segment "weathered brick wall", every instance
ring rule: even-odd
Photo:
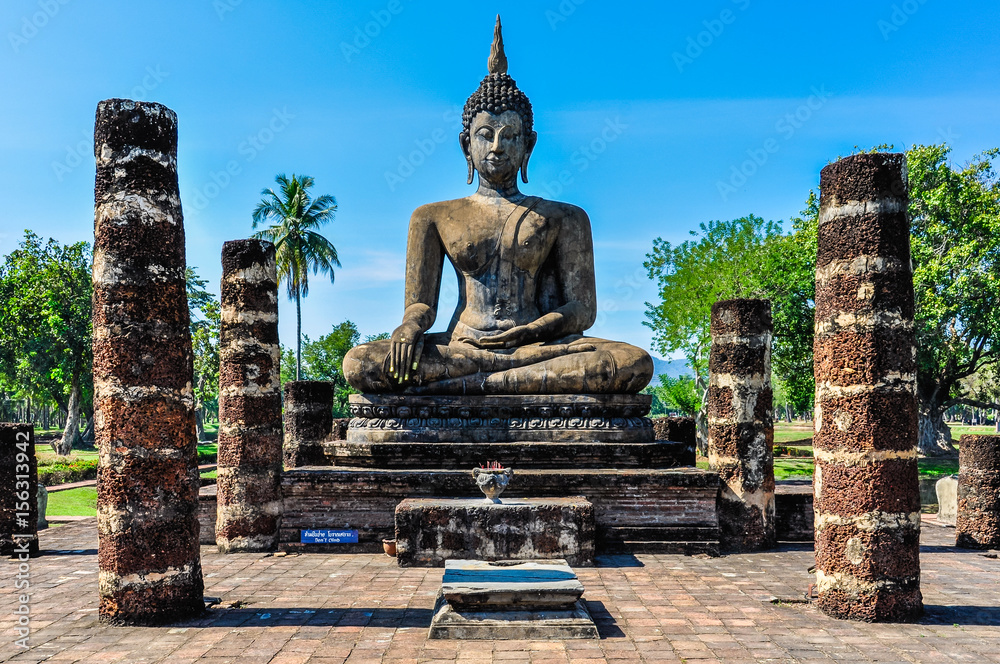
[[[919,573],[920,508],[917,466],[917,423],[914,304],[909,245],[908,203],[905,154],[859,154],[839,161],[822,169],[817,258],[814,365],[816,382],[815,457],[817,604],[830,616],[871,621],[911,620],[922,613]]]
[[[734,552],[756,551],[771,548],[775,543],[775,516],[771,372],[770,367],[772,328],[770,301],[765,300],[735,299],[715,303],[711,308],[710,330],[712,341],[709,366],[710,372],[707,405],[709,463],[722,480],[718,506],[722,549]]]
[[[269,242],[254,239],[225,242],[222,252],[220,362],[220,427],[218,443],[218,516],[215,526],[217,543],[221,552],[269,551],[276,549],[281,515],[282,429],[278,327],[277,276],[274,246]]]
[[[958,492],[958,512],[956,528],[957,545],[965,548],[984,549],[1000,548],[1000,435],[963,435],[960,440]]]
[[[177,115],[160,104],[114,99],[98,103],[94,144],[97,167],[95,191],[95,233],[93,271],[93,366],[96,443],[99,451],[98,498],[100,620],[118,624],[158,624],[196,616],[204,610],[196,509],[199,484],[196,454],[195,407],[189,311],[186,294],[184,230],[177,179]]]

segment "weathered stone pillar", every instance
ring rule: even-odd
[[[958,511],[956,529],[956,540],[959,547],[978,549],[1000,549],[1000,435],[963,435],[960,440],[958,492]]]
[[[199,615],[204,609],[197,509],[199,483],[196,452],[195,407],[189,313],[186,295],[184,231],[177,179],[177,115],[160,104],[113,99],[98,104],[95,129],[96,178],[93,283],[93,363],[96,442],[99,450],[98,496],[100,620],[117,624],[160,624]]]
[[[717,302],[712,306],[710,324],[711,344],[707,411],[709,464],[723,479],[718,504],[721,546],[723,550],[738,552],[755,551],[773,547],[776,542],[773,452],[772,393],[770,375],[772,327],[770,302],[765,300],[737,299]]]
[[[38,524],[39,520],[37,499],[38,489],[37,460],[35,452],[34,428],[32,424],[0,423],[0,555],[18,558],[26,554],[30,557],[38,556]]]
[[[220,361],[220,425],[218,447],[216,542],[221,552],[270,551],[277,547],[282,505],[280,486],[282,466],[282,434],[280,376],[280,353],[277,322],[277,277],[274,246],[269,242],[258,240],[239,240],[224,243],[222,254]]]
[[[302,466],[329,465],[323,451],[322,443],[331,433],[333,425],[332,409],[334,396],[333,383],[325,381],[289,381],[284,384],[284,468],[293,468]]]
[[[835,617],[871,621],[905,621],[922,614],[919,572],[920,508],[917,463],[917,421],[913,286],[910,264],[908,209],[905,154],[858,154],[822,169],[818,240],[814,358],[816,405],[814,448],[815,533],[818,603],[823,612]]]
[[[658,417],[652,419],[654,430],[655,441],[668,441],[684,443],[684,453],[679,460],[681,466],[694,466],[696,462],[697,436],[697,427],[695,419],[691,417]]]

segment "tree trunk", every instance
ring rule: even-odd
[[[700,387],[703,389],[702,402],[702,406],[695,415],[696,430],[697,434],[696,442],[696,446],[699,453],[707,458],[708,448],[708,432],[707,415],[708,387],[700,376],[696,380],[696,387]]]
[[[81,391],[79,385],[79,376],[74,376],[71,384],[71,388],[67,410],[67,416],[62,438],[56,446],[56,453],[63,456],[69,455],[74,445],[79,445],[80,431],[79,432],[80,418],[80,407]]]
[[[298,290],[296,290],[295,297],[297,321],[297,330],[296,365],[296,380],[301,380],[301,319],[300,294]]]
[[[956,451],[951,441],[951,431],[944,419],[944,413],[940,408],[933,406],[921,405],[918,420],[918,450],[920,454],[927,456],[954,456]]]
[[[204,404],[200,395],[203,393],[205,378],[203,374],[198,377],[197,397],[195,415],[196,413],[196,438],[198,442],[205,440],[204,423]]]
[[[90,448],[94,446],[95,442],[94,419],[92,413],[86,415],[84,431],[81,437],[82,446]]]

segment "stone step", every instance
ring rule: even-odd
[[[694,465],[694,447],[681,442],[661,441],[646,443],[568,442],[503,442],[493,443],[471,442],[466,443],[356,442],[329,440],[324,443],[324,452],[332,464],[337,467],[400,469],[425,468],[444,469],[470,469],[492,461],[499,461],[506,467],[530,469],[594,468],[624,468],[667,469]]]
[[[711,556],[719,556],[719,542],[654,541],[644,541],[625,541],[618,545],[601,549],[602,553],[664,554],[671,554],[690,555],[705,554]]]

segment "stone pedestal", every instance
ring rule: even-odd
[[[96,443],[99,451],[98,502],[100,620],[117,624],[159,624],[198,616],[204,611],[197,514],[199,479],[197,460],[191,335],[186,287],[184,230],[177,179],[177,115],[160,104],[114,99],[99,103],[95,127],[96,184],[93,271],[93,370]]]
[[[281,515],[282,429],[278,328],[277,277],[274,246],[270,242],[250,239],[226,242],[223,246],[222,259],[219,402],[220,428],[218,442],[218,514],[215,526],[217,544],[221,552],[255,552],[276,550]]]
[[[652,423],[646,416],[651,404],[651,396],[618,394],[595,395],[445,396],[377,395],[350,395],[351,420],[347,437],[349,443],[494,443],[525,442],[575,443],[582,440],[603,443],[649,443],[653,441]]]
[[[585,589],[566,561],[508,561],[486,562],[474,560],[448,560],[429,633],[429,639],[453,639],[531,640],[600,638],[596,627],[581,597]]]
[[[0,423],[0,555],[19,558],[23,556],[34,557],[39,554],[38,537],[37,533],[39,520],[37,495],[39,490],[33,424]]]
[[[958,486],[957,545],[964,548],[985,549],[1000,548],[1000,435],[962,435],[960,442],[959,475]]]
[[[284,384],[284,434],[283,455],[285,468],[294,468],[304,466],[329,465],[324,454],[323,443],[331,434],[333,427],[333,418],[332,413],[334,394],[333,383],[326,381],[289,381]]]
[[[593,505],[583,497],[567,498],[505,498],[500,505],[477,498],[444,499],[438,498],[408,499],[401,502],[395,510],[397,560],[400,566],[443,566],[448,559],[508,560],[564,559],[572,566],[593,566],[595,531]]]
[[[709,368],[710,374],[707,401],[708,436],[708,457],[711,468],[719,473],[723,482],[719,498],[720,539],[723,550],[738,552],[758,551],[773,547],[775,543],[775,515],[771,373],[770,364],[772,333],[771,306],[768,300],[736,299],[717,302],[712,306],[710,328],[712,341]]]
[[[869,621],[906,621],[922,615],[919,560],[920,508],[917,461],[917,421],[914,304],[910,256],[906,159],[902,154],[858,154],[825,167],[821,173],[817,263],[814,362],[816,389],[815,437],[816,553],[818,606],[830,616]]]

